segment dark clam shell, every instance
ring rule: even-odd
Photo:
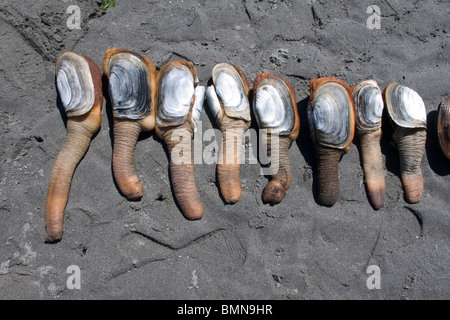
[[[127,51],[125,52],[119,52],[111,56],[108,63],[109,85],[109,90],[113,109],[113,113],[116,118],[137,119],[143,119],[150,113],[151,107],[150,78],[146,65],[140,56]]]

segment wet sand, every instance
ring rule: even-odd
[[[448,271],[450,263],[450,215],[449,211],[450,165],[440,150],[436,134],[437,108],[439,101],[449,93],[449,6],[447,1],[377,1],[381,14],[380,29],[369,29],[367,9],[374,1],[192,1],[117,1],[117,6],[100,13],[98,1],[36,1],[29,3],[5,0],[0,7],[0,132],[3,142],[0,148],[0,299],[414,299],[450,299],[450,281]],[[201,85],[208,85],[215,62],[230,62],[240,67],[251,83],[260,72],[274,73],[286,78],[294,86],[301,124],[299,137],[290,149],[293,180],[284,200],[276,206],[264,205],[260,197],[269,177],[260,174],[260,164],[241,164],[242,198],[233,205],[226,205],[219,194],[215,164],[195,164],[195,179],[206,212],[200,221],[188,221],[183,217],[174,199],[169,177],[168,158],[164,144],[153,132],[141,134],[135,153],[136,170],[144,188],[142,201],[128,202],[119,192],[114,182],[111,167],[112,145],[110,104],[105,104],[101,128],[75,172],[65,215],[63,240],[55,244],[45,243],[44,210],[49,176],[65,136],[64,116],[58,109],[54,64],[56,57],[68,49],[90,56],[100,67],[106,48],[125,47],[145,54],[160,68],[169,61],[186,59],[194,62]],[[424,178],[424,193],[421,203],[410,205],[404,199],[398,153],[387,128],[381,144],[386,182],[385,207],[374,211],[368,200],[360,158],[358,138],[354,140],[350,150],[339,162],[340,199],[331,209],[316,203],[314,146],[310,138],[306,114],[310,79],[326,76],[337,77],[352,86],[362,80],[375,79],[383,90],[391,82],[399,82],[417,91],[426,104],[428,127],[426,149],[421,166]],[[67,288],[67,267],[77,265],[81,272],[81,289]],[[370,290],[367,285],[369,266],[379,266],[382,288]],[[81,29],[70,30],[67,23],[72,21],[67,9],[72,3],[80,7]],[[201,116],[203,132],[217,127],[211,114],[205,109]],[[203,137],[203,149],[212,141]]]

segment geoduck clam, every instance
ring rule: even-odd
[[[296,103],[295,91],[290,83],[283,78],[272,74],[263,73],[255,78],[253,86],[253,111],[259,128],[267,130],[267,135],[263,135],[267,147],[267,151],[272,160],[270,165],[274,170],[271,179],[266,186],[263,192],[263,201],[272,205],[280,203],[284,198],[289,187],[292,179],[291,169],[289,155],[289,149],[293,141],[297,139],[300,127],[300,123]],[[278,135],[278,145],[272,145],[272,135]]]
[[[360,82],[352,88],[355,112],[356,130],[359,138],[363,169],[368,192],[371,203],[375,209],[379,209],[384,205],[385,191],[385,180],[383,170],[383,166],[380,141],[382,136],[382,128],[381,128],[384,105],[381,91],[376,81],[372,80],[365,80]]]
[[[423,179],[421,167],[421,163],[425,148],[427,129],[427,118],[425,105],[418,93],[411,89],[398,83],[391,83],[384,89],[384,99],[389,117],[394,128],[393,139],[399,151],[401,177],[405,193],[405,198],[408,203],[417,203],[421,201],[423,192]]]
[[[194,156],[192,150],[192,141],[202,110],[204,100],[205,88],[199,85],[196,71],[193,62],[182,60],[167,63],[158,71],[157,82],[158,94],[157,99],[156,134],[164,141],[168,148],[170,177],[175,197],[184,216],[190,220],[200,219],[203,215],[203,205],[196,187],[194,172]]]
[[[61,240],[63,233],[63,225],[64,211],[68,200],[71,182],[75,169],[87,151],[93,136],[99,129],[101,125],[103,101],[101,73],[99,67],[88,57],[69,51],[60,55],[56,60],[56,82],[59,96],[67,116],[66,135],[64,143],[57,157],[51,173],[48,189],[45,208],[45,223],[47,235],[46,241],[53,242]]]
[[[251,121],[250,106],[248,98],[250,89],[247,78],[240,68],[234,65],[227,63],[217,63],[212,70],[212,85],[207,88],[206,93],[206,98],[208,105],[214,116],[222,133],[222,146],[217,167],[217,174],[220,191],[225,202],[230,203],[236,203],[240,198],[242,193],[239,176],[242,144],[244,133],[250,127]]]
[[[317,182],[318,189],[317,200],[319,204],[326,206],[332,206],[338,201],[340,193],[339,185],[338,166],[341,157],[349,151],[354,136],[355,128],[355,120],[351,88],[344,82],[338,79],[331,77],[315,79],[310,81],[310,99],[308,107],[308,118],[310,130],[315,147],[316,160],[317,164]]]
[[[152,60],[145,56],[128,49],[116,48],[111,48],[106,51],[103,61],[103,71],[109,82],[109,90],[114,120],[113,129],[114,136],[112,165],[114,177],[119,189],[124,196],[131,200],[139,200],[143,194],[143,187],[135,172],[134,153],[140,133],[153,130],[155,126],[156,68]]]

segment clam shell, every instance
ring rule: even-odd
[[[355,120],[357,132],[371,132],[380,129],[384,105],[381,91],[376,81],[372,80],[364,80],[356,85],[353,90],[353,97],[355,112]]]
[[[141,57],[129,51],[125,51],[112,55],[107,66],[109,77],[109,90],[113,108],[113,113],[115,118],[138,119],[143,119],[150,113],[151,107],[150,78],[147,67]]]
[[[65,52],[58,58],[56,66],[56,81],[57,87],[63,106],[68,117],[82,115],[90,111],[94,104],[95,100],[95,90],[88,62],[83,56],[72,52]]]
[[[291,93],[288,86],[284,80],[276,76],[268,76],[259,81],[254,89],[253,87],[255,97],[253,101],[253,109],[259,128],[275,130],[282,134],[290,134],[295,126],[295,116],[294,107],[291,97]]]
[[[398,83],[391,83],[385,88],[384,96],[387,109],[391,120],[397,125],[404,128],[427,128],[427,118],[425,105],[418,93],[411,89]]]
[[[345,87],[341,82],[332,81],[325,81],[314,89],[313,97],[309,104],[307,113],[310,126],[311,133],[321,145],[339,149],[344,149],[348,147],[353,139],[354,133],[354,117],[353,104],[349,94],[350,89]]]
[[[193,106],[192,113],[192,120],[194,124],[194,132],[198,131],[197,130],[198,124],[200,121],[202,111],[205,98],[205,91],[206,91],[204,86],[197,86],[195,89],[195,102]]]
[[[221,105],[218,97],[217,96],[215,89],[213,85],[206,87],[206,96],[205,98],[209,107],[209,108],[213,114],[214,118],[220,123],[222,116],[223,113]]]
[[[450,95],[441,100],[438,110],[438,137],[441,148],[444,153],[449,160],[450,158]]]
[[[247,79],[237,67],[227,63],[217,63],[212,70],[212,78],[216,93],[222,103],[226,116],[241,119],[249,121],[251,120],[250,110],[250,106],[248,98],[248,92],[249,92]]]
[[[163,70],[159,77],[158,86],[158,99],[157,122],[162,126],[172,126],[181,124],[186,122],[195,94],[195,85],[198,81],[188,66],[182,63],[176,62],[169,65]]]

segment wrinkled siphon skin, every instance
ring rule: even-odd
[[[150,94],[150,113],[141,119],[137,119],[119,118],[114,116],[113,125],[113,133],[114,137],[113,148],[112,165],[114,178],[121,193],[129,200],[139,200],[143,195],[143,187],[136,173],[134,161],[134,154],[139,136],[142,132],[152,131],[155,127],[155,120],[156,78],[156,68],[152,60],[145,56],[128,49],[120,48],[109,48],[106,52],[103,62],[103,71],[109,81],[110,77],[109,70],[110,66],[109,63],[113,56],[118,54],[125,53],[133,55],[140,59],[146,68],[147,78],[147,88]]]
[[[112,163],[114,178],[121,193],[129,200],[138,200],[142,198],[143,194],[143,187],[136,173],[134,158],[134,154],[140,134],[144,132],[152,131],[154,127],[154,120],[152,120],[153,125],[146,125],[143,120],[121,119],[116,119],[113,120],[113,127],[114,137]]]
[[[64,212],[68,201],[71,183],[76,167],[84,156],[88,149],[92,138],[100,129],[102,118],[103,99],[101,75],[98,67],[90,58],[83,56],[88,63],[90,72],[94,86],[95,94],[95,100],[91,110],[84,114],[67,118],[65,141],[57,157],[50,176],[45,207],[45,226],[47,234],[46,241],[51,243],[61,241],[63,234],[63,226]],[[56,60],[56,66],[57,64],[62,55]]]
[[[375,209],[379,209],[384,205],[385,191],[385,180],[383,172],[383,166],[380,141],[382,137],[382,132],[380,128],[377,131],[371,132],[360,133],[359,136],[364,175],[365,177],[367,188],[371,202]]]
[[[164,128],[158,131],[161,138],[166,144],[169,157],[169,166],[170,178],[175,198],[180,207],[181,211],[187,219],[192,220],[202,219],[204,210],[202,202],[196,186],[194,167],[194,156],[192,150],[192,145],[193,131],[191,123],[187,122],[175,128],[170,127]],[[190,159],[190,161],[183,163],[175,163],[173,154],[174,150],[181,150],[182,154],[178,155],[182,158]],[[178,139],[178,135],[176,130],[180,130],[180,134],[182,134],[182,138]]]
[[[265,203],[269,203],[273,205],[280,203],[284,198],[288,189],[290,186],[292,179],[291,167],[289,155],[289,149],[292,143],[290,136],[279,136],[278,145],[273,148],[270,135],[268,134],[267,148],[268,156],[272,158],[271,155],[272,151],[278,152],[278,163],[274,165],[278,167],[277,173],[272,174],[271,179],[267,184],[263,192],[262,198]]]
[[[426,137],[426,129],[422,128],[397,128],[393,135],[393,138],[399,151],[401,179],[405,190],[405,200],[410,204],[419,203],[422,199],[424,184],[421,167],[421,163],[425,149]]]
[[[128,200],[137,200],[141,198],[143,194],[143,187],[135,171],[134,154],[138,139],[142,129],[138,121],[126,119],[114,119],[113,126],[114,137],[112,163],[114,178],[120,191]]]
[[[194,124],[191,117],[192,111],[195,101],[195,96],[193,96],[190,106],[190,110],[186,118],[186,121],[180,124],[172,125],[156,122],[156,133],[159,138],[163,140],[167,147],[169,163],[170,178],[175,199],[179,206],[181,211],[186,218],[190,220],[197,220],[203,217],[204,210],[202,202],[196,186],[194,168],[194,157],[192,149],[192,141],[194,134]],[[197,78],[196,71],[192,62],[183,60],[171,62],[165,65],[159,70],[157,78],[157,87],[160,88],[166,71],[172,67],[177,65],[181,65],[188,68],[192,74],[194,80]],[[186,162],[180,163],[174,160],[181,158],[186,159]]]
[[[250,122],[240,119],[234,119],[224,115],[221,122],[220,127],[222,134],[222,146],[221,151],[219,154],[219,162],[217,165],[217,174],[220,191],[221,194],[227,203],[235,203],[240,199],[242,192],[240,182],[240,160],[241,156],[243,139],[245,131],[250,127]]]
[[[326,147],[320,145],[316,145],[315,151],[317,170],[317,202],[321,205],[331,207],[339,200],[340,194],[340,187],[338,171],[338,166],[342,157],[345,153],[343,150]]]

